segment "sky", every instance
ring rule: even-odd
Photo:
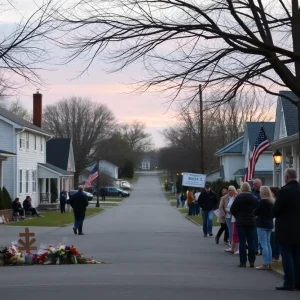
[[[145,78],[146,74],[142,64],[137,64],[130,67],[119,73],[107,73],[106,71],[109,67],[99,60],[96,60],[88,71],[78,78],[78,74],[85,66],[83,61],[76,61],[72,62],[67,65],[53,65],[60,60],[53,59],[50,64],[43,64],[38,67],[48,69],[40,72],[47,85],[40,87],[40,91],[43,95],[43,105],[52,104],[61,99],[75,96],[86,97],[94,101],[106,104],[113,112],[119,122],[130,122],[137,120],[144,122],[147,127],[147,132],[152,135],[154,144],[156,148],[164,146],[165,142],[160,132],[169,125],[174,123],[174,111],[169,108],[169,104],[164,96],[157,93],[146,92],[142,94],[134,93],[133,87],[130,83]],[[36,92],[36,87],[28,85],[19,90],[18,98],[25,107],[32,111],[32,94]],[[29,13],[34,11],[34,2],[30,0],[15,1],[16,6],[21,13]],[[18,22],[20,15],[12,11],[8,11],[2,18],[2,24],[6,21],[7,27]],[[52,56],[59,57],[59,53],[52,53]]]

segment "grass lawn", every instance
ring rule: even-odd
[[[273,262],[271,266],[272,266],[273,269],[277,270],[282,272],[283,271],[282,262],[281,261],[279,262]]]
[[[200,225],[202,225],[202,216],[188,216],[188,208],[182,208],[178,209],[178,211],[186,215],[188,219],[190,219],[194,221]],[[220,225],[217,221],[217,217],[214,215],[213,221],[213,225],[216,226],[220,226]]]
[[[167,192],[169,193],[165,193],[166,198],[169,200],[176,200],[176,196],[174,194]]]
[[[106,201],[111,202],[119,202],[123,201],[123,198],[119,197],[106,197]],[[93,201],[97,201],[97,196],[94,196],[93,199]],[[99,200],[102,201],[100,196]]]
[[[32,219],[18,222],[13,222],[7,225],[16,226],[34,226],[53,227],[58,227],[63,225],[70,224],[74,222],[74,217],[72,212],[63,214],[62,213],[58,211],[53,211],[55,212],[41,212],[42,218],[33,217]],[[86,217],[90,216],[94,214],[99,213],[104,210],[101,208],[88,208],[86,212]]]
[[[172,206],[176,206],[177,204],[177,202],[175,201],[170,201],[170,205]]]
[[[120,204],[118,203],[104,203],[106,202],[102,203],[101,202],[100,206],[117,206]]]

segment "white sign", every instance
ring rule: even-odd
[[[185,173],[183,173],[183,174],[182,184],[183,186],[194,187],[203,188],[205,187],[206,179],[206,175],[204,174]]]

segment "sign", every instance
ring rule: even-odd
[[[188,173],[183,173],[182,185],[184,186],[193,187],[203,188],[205,187],[206,179],[206,175],[202,174]]]

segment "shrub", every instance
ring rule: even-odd
[[[3,197],[4,207],[6,209],[11,209],[12,207],[12,201],[11,197],[9,193],[5,187],[3,187],[2,193]]]

